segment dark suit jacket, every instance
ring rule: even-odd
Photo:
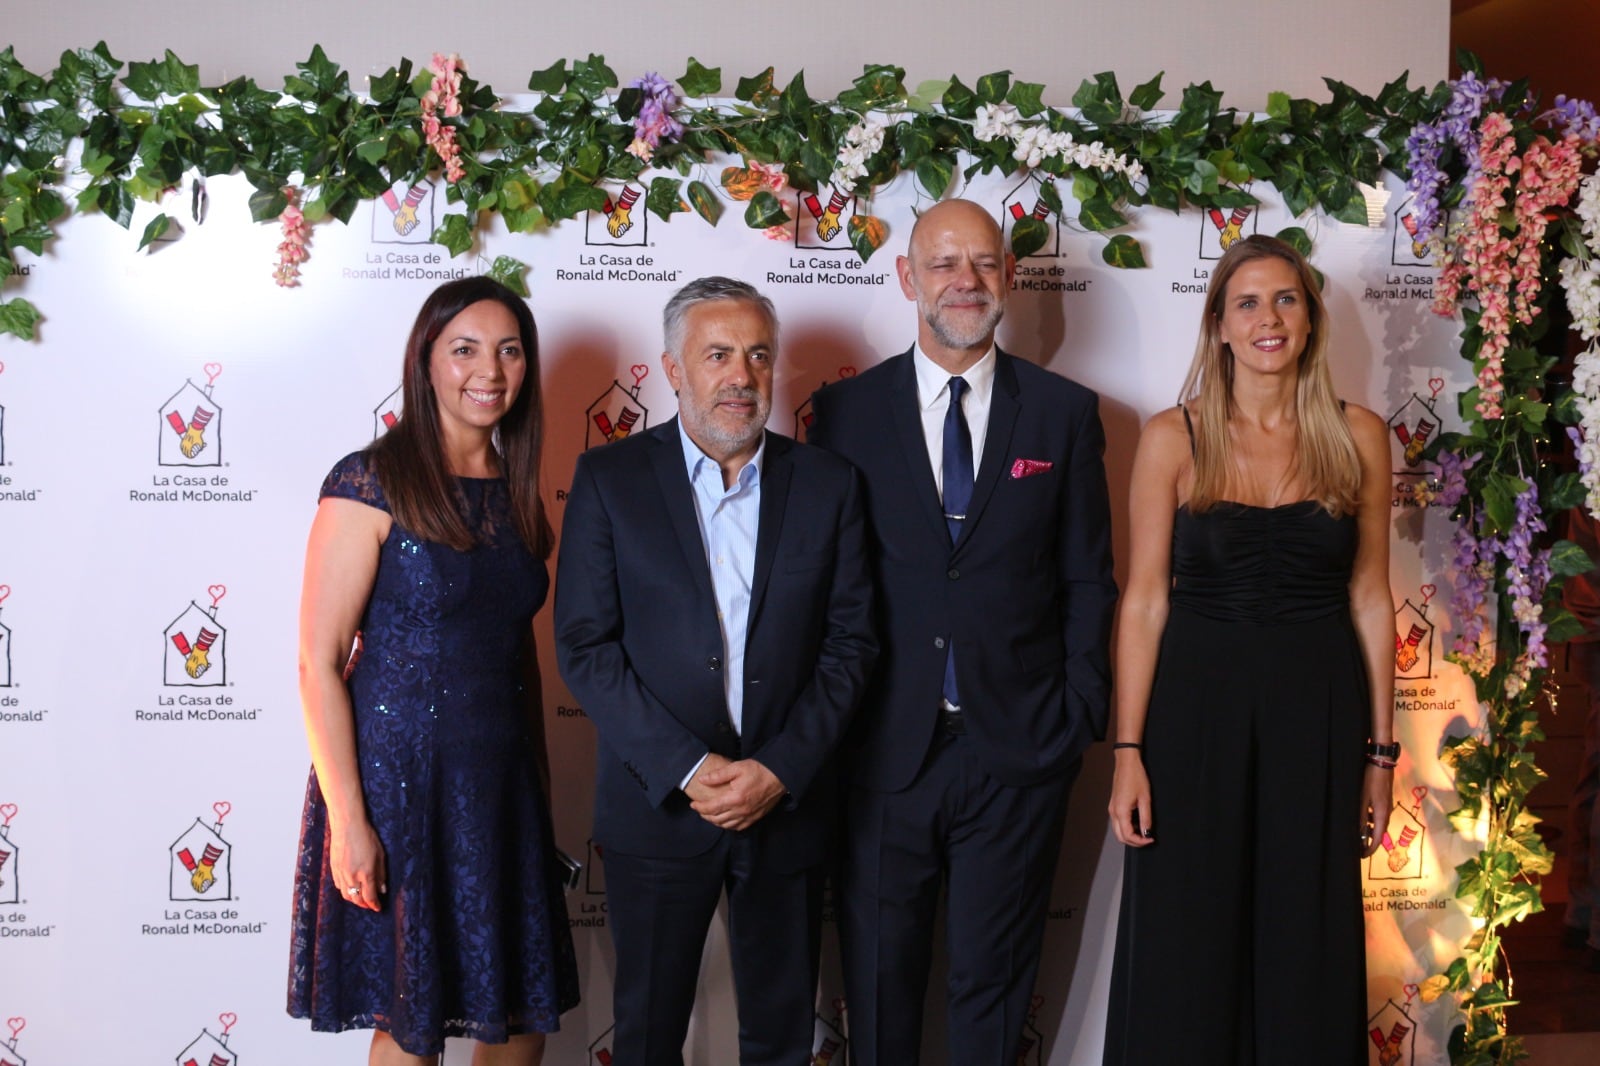
[[[790,795],[752,830],[781,868],[796,869],[821,861],[834,802],[833,753],[861,697],[877,646],[871,627],[871,581],[866,567],[863,511],[856,472],[836,457],[769,432],[766,436],[744,672],[742,737],[732,727],[724,691],[723,640],[676,419],[580,456],[566,507],[559,554],[554,617],[560,671],[598,730],[595,840],[624,853],[659,857],[699,855],[723,833],[695,814],[678,784],[708,749],[731,759],[754,757],[778,777]]]
[[[1102,458],[1104,439],[1093,391],[999,351],[987,434],[961,539],[951,546],[922,431],[911,351],[815,393],[809,440],[850,460],[863,475],[883,649],[849,748],[856,782],[868,788],[897,792],[911,783],[931,746],[940,704],[946,640],[954,638],[961,700],[970,741],[985,770],[1005,785],[1031,785],[1062,772],[1105,732],[1109,702],[1109,634],[1115,601],[1108,497]],[[1049,463],[1049,468],[1028,473],[1021,460]]]

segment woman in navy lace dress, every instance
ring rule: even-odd
[[[288,1011],[322,1031],[373,1028],[370,1064],[437,1063],[446,1036],[472,1037],[476,1066],[528,1066],[542,1059],[544,1037],[578,999],[576,970],[551,836],[539,677],[530,621],[546,597],[552,536],[540,499],[541,406],[534,320],[524,302],[492,279],[447,282],[427,299],[413,327],[404,358],[402,417],[382,439],[340,461],[325,481],[309,541],[300,620],[300,690],[312,758],[295,884]]]
[[[1390,809],[1397,746],[1392,744],[1393,606],[1388,586],[1389,508],[1387,426],[1373,411],[1337,400],[1328,366],[1328,319],[1312,269],[1290,245],[1262,235],[1235,242],[1213,271],[1183,405],[1154,415],[1140,438],[1131,482],[1132,555],[1118,628],[1115,772],[1110,809],[1115,834],[1127,847],[1104,1062],[1109,1066],[1273,1066],[1363,1066],[1368,1061],[1360,859],[1381,839]]]

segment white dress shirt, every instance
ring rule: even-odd
[[[949,404],[949,381],[952,375],[926,356],[918,343],[913,349],[913,358],[922,426],[937,491],[943,499],[943,474],[944,426]],[[961,403],[972,440],[974,476],[980,467],[989,419],[996,362],[995,350],[992,345],[983,357],[960,375],[969,386]]]

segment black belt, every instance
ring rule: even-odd
[[[962,710],[941,707],[939,713],[939,728],[942,734],[947,737],[965,736],[966,728]]]

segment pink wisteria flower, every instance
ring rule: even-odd
[[[282,239],[278,247],[278,261],[274,271],[274,279],[280,287],[296,287],[299,283],[299,264],[308,259],[307,246],[310,233],[310,228],[298,203],[298,191],[292,187],[286,187],[283,191],[289,203],[280,214],[279,219],[282,230]]]
[[[434,76],[432,83],[421,99],[421,123],[426,141],[439,157],[445,169],[446,180],[453,185],[465,176],[455,129],[441,121],[439,115],[449,118],[458,117],[462,112],[459,93],[465,64],[457,54],[444,55],[435,52],[429,67]]]

